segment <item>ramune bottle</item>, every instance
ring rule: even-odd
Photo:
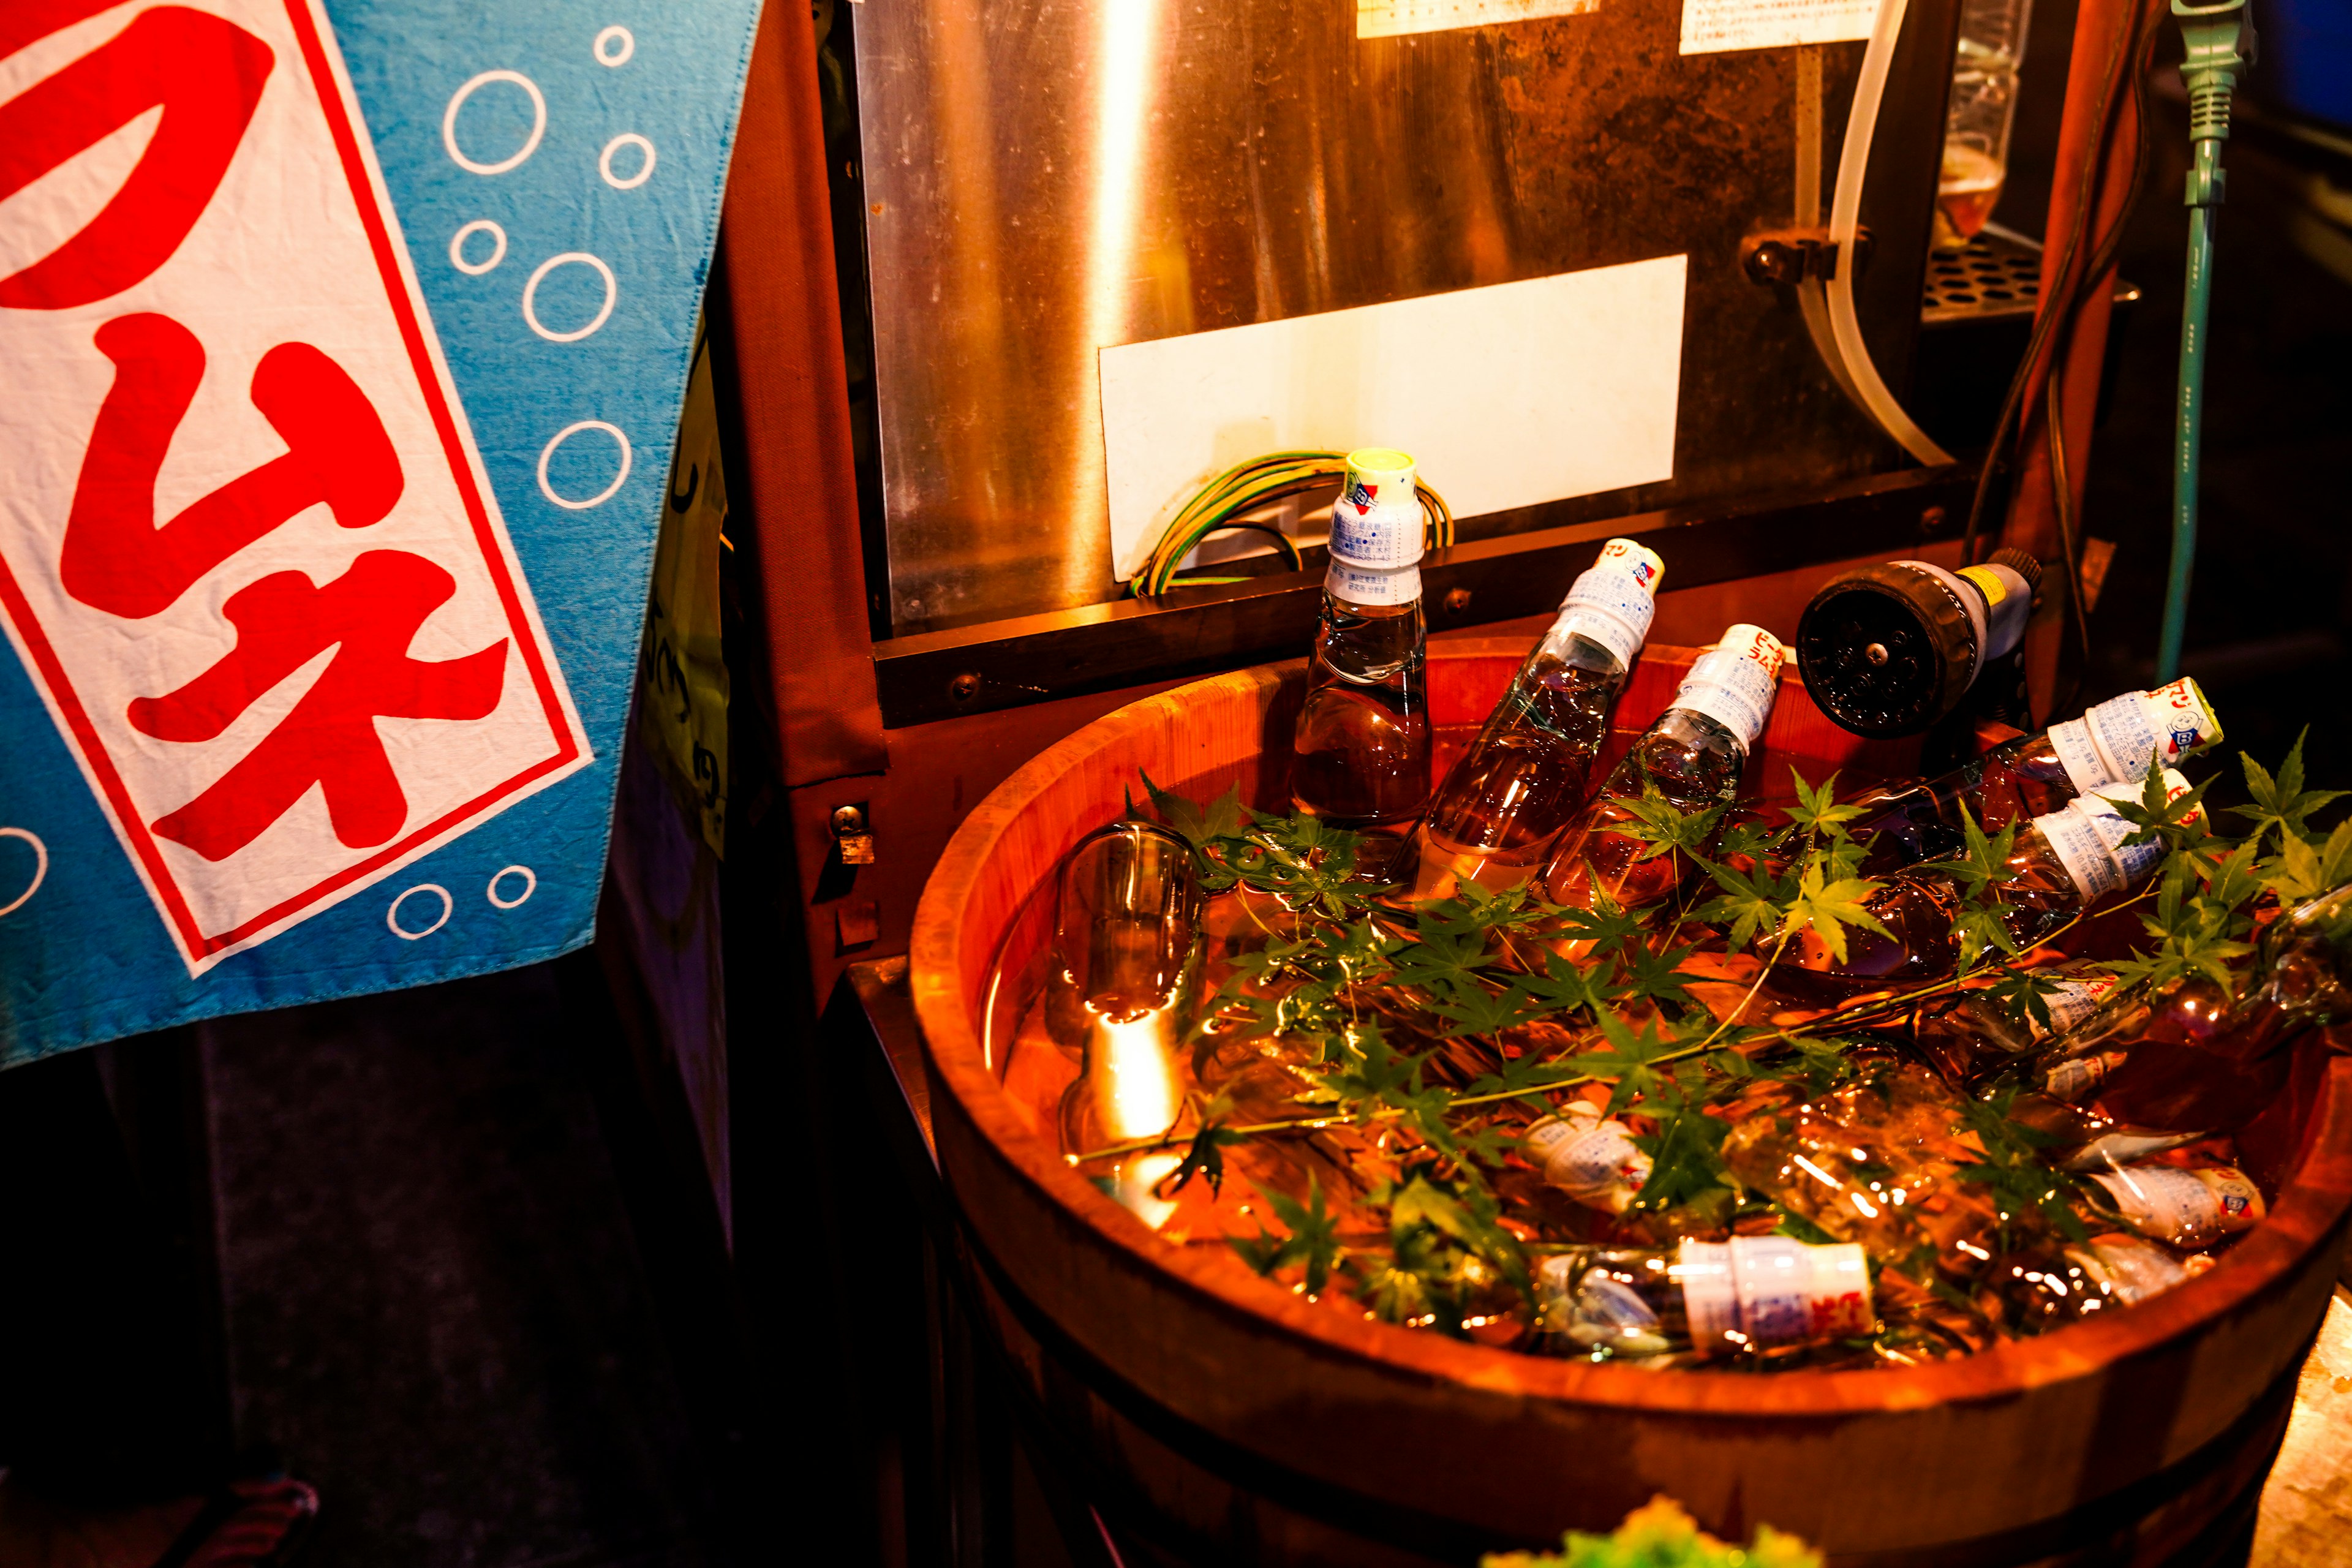
[[[2016,837],[2000,894],[2000,919],[2021,947],[2031,948],[2105,895],[2126,888],[2153,871],[2164,854],[2158,843],[2123,845],[2136,830],[2115,808],[2114,801],[2139,799],[2143,785],[2116,783],[2077,797],[2062,809],[2037,817]],[[1863,904],[1890,934],[1884,936],[1855,924],[1845,928],[1846,956],[1842,962],[1810,927],[1784,950],[1777,969],[1790,979],[1810,975],[1853,990],[1941,980],[1952,973],[1958,955],[1950,927],[1962,904],[1958,885],[1944,871],[1922,866],[1887,879]],[[2189,787],[2179,773],[2167,770],[2163,776],[2168,799],[2176,799]],[[1780,939],[1759,935],[1755,945],[1769,953]]]
[[[1964,850],[1963,808],[1989,833],[2057,810],[2071,799],[2113,784],[2139,784],[2155,759],[2168,767],[2223,739],[2221,730],[2196,681],[2185,677],[2154,690],[2126,693],[2040,733],[2011,740],[1936,779],[1895,785],[1851,797],[1868,813],[1850,826],[1856,839],[1876,835],[1863,870],[1876,877],[1922,860],[1954,858]]]
[[[1294,730],[1290,788],[1296,808],[1367,836],[1362,865],[1375,872],[1384,866],[1429,798],[1431,736],[1424,671],[1425,632],[1419,567],[1426,525],[1416,494],[1414,460],[1402,451],[1366,447],[1349,455],[1343,494],[1333,508],[1329,564],[1309,676],[1309,691]]]
[[[1607,741],[1610,712],[1651,625],[1663,563],[1656,554],[1628,539],[1605,543],[1595,565],[1576,578],[1551,628],[1522,666],[1475,742],[1449,771],[1414,835],[1413,898],[1448,898],[1464,878],[1497,890],[1517,885],[1538,868],[1585,797],[1591,765]]]
[[[1669,707],[1612,771],[1594,800],[1561,838],[1544,877],[1548,897],[1561,904],[1591,908],[1601,895],[1627,907],[1652,904],[1672,894],[1690,868],[1685,860],[1673,853],[1644,857],[1647,845],[1612,828],[1634,818],[1626,804],[1654,790],[1669,805],[1685,811],[1706,810],[1735,799],[1749,751],[1761,734],[1771,712],[1784,649],[1773,634],[1753,625],[1737,624],[1694,663]]]
[[[1685,1238],[1675,1251],[1580,1247],[1542,1258],[1536,1271],[1543,1348],[1600,1359],[1685,1352],[1717,1355],[1836,1338],[1868,1336],[1875,1328],[1871,1277],[1863,1247],[1850,1243],[1811,1245],[1778,1235],[1709,1243]]]

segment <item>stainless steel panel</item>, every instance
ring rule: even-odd
[[[1798,49],[1681,57],[1678,0],[1603,0],[1594,13],[1539,21],[1359,42],[1349,0],[867,0],[853,8],[891,626],[898,634],[1104,601],[1117,595],[1109,563],[1095,352],[1105,346],[1674,254],[1692,257],[1674,480],[1466,522],[1465,538],[1844,477],[1895,464],[1895,450],[1844,403],[1817,360],[1792,300],[1748,281],[1738,267],[1741,237],[1795,218]],[[1898,374],[1915,326],[1941,99],[1883,131],[1874,167],[1901,165],[1901,213],[1865,212],[1880,240],[1864,281],[1864,317]],[[1832,160],[1861,45],[1821,49]],[[1912,6],[1930,69],[1948,70],[1950,5]]]

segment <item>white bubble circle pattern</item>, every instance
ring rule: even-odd
[[[599,159],[599,171],[605,182],[615,189],[629,190],[643,185],[654,171],[656,159],[654,146],[650,141],[638,133],[627,132],[615,137],[605,146]],[[634,145],[642,152],[642,164],[635,174],[625,179],[616,177],[613,169],[614,153],[625,145]]]
[[[634,54],[634,37],[628,28],[616,25],[605,27],[597,34],[593,47],[594,55],[599,63],[609,68],[616,68],[626,63]],[[616,52],[608,51],[608,46],[617,46]]]
[[[492,905],[501,910],[510,910],[527,901],[536,890],[536,875],[530,868],[517,864],[503,868],[491,878],[486,889],[486,897]],[[511,900],[502,899],[499,892],[499,884],[506,877],[518,873],[526,879],[522,893]]]
[[[565,510],[587,510],[602,504],[616,494],[628,477],[633,460],[632,447],[625,433],[612,424],[596,420],[583,420],[562,429],[544,447],[537,466],[538,485],[549,500]],[[604,489],[587,500],[571,500],[559,495],[551,485],[547,469],[551,457],[568,437],[583,430],[597,430],[610,435],[619,446],[621,457],[618,473]]]
[[[32,847],[36,858],[33,877],[23,890],[8,902],[0,906],[0,917],[4,917],[22,907],[37,892],[45,880],[49,866],[49,858],[44,842],[34,832],[16,826],[0,826],[0,837],[11,837],[22,840]]]
[[[530,157],[540,144],[547,126],[547,107],[540,88],[527,77],[514,70],[500,69],[483,72],[467,80],[449,100],[442,121],[442,136],[447,154],[459,167],[480,175],[497,175],[517,167]],[[456,136],[456,120],[466,100],[478,89],[489,83],[504,81],[520,86],[530,97],[534,115],[532,130],[521,148],[505,160],[487,164],[468,158],[459,150]]]
[[[617,301],[617,283],[611,268],[599,258],[585,252],[562,253],[547,259],[531,274],[523,291],[521,308],[527,322],[537,334],[551,342],[567,342],[580,341],[598,331],[609,318]],[[569,332],[554,332],[540,321],[535,311],[535,292],[541,282],[553,268],[571,262],[590,266],[601,275],[604,290],[602,307],[587,325]]]
[[[503,259],[508,248],[508,238],[502,227],[493,220],[478,219],[468,223],[457,231],[450,243],[449,255],[453,266],[461,272],[470,276],[479,276],[496,268]],[[463,258],[466,240],[477,233],[487,233],[493,237],[494,247],[487,260],[471,265]]]
[[[455,903],[446,889],[439,885],[427,883],[415,886],[399,894],[387,909],[385,921],[390,930],[404,940],[417,941],[438,931],[450,918]],[[420,892],[436,895],[442,902],[440,915],[422,930],[414,931],[404,928],[398,921],[398,911],[404,901]]]

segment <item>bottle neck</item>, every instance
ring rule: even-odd
[[[1622,679],[1630,667],[1612,648],[1581,633],[1566,619],[1556,622],[1529,661],[1530,665],[1548,660],[1614,679]]]
[[[1417,596],[1395,604],[1368,604],[1347,598],[1327,588],[1325,595],[1325,613],[1370,621],[1399,620],[1408,617],[1419,617],[1423,601]]]
[[[1650,734],[1675,742],[1694,752],[1727,757],[1744,766],[1750,748],[1741,735],[1711,715],[1687,709],[1669,708],[1653,726]]]

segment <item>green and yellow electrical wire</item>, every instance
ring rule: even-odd
[[[1271,522],[1239,521],[1248,514],[1294,496],[1341,483],[1346,471],[1346,454],[1335,451],[1300,450],[1269,453],[1235,465],[1211,479],[1183,505],[1129,584],[1135,596],[1152,596],[1178,587],[1243,582],[1235,576],[1175,576],[1180,563],[1213,532],[1239,531],[1270,535],[1295,570],[1304,568],[1297,542]],[[1417,479],[1415,490],[1427,516],[1429,547],[1441,548],[1454,543],[1454,516],[1441,494]]]

